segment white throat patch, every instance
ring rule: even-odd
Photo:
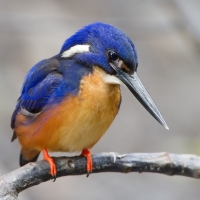
[[[84,45],[76,45],[67,50],[63,52],[61,57],[66,58],[71,57],[75,54],[78,53],[89,52],[89,47],[91,46],[86,44]]]
[[[124,83],[116,77],[117,76],[107,74],[106,72],[98,67],[96,67],[96,69],[99,74],[104,81],[105,83],[110,84],[117,84],[122,85],[126,87]]]

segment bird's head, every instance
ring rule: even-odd
[[[105,82],[109,84],[124,84],[155,119],[160,123],[167,129],[169,129],[167,125],[153,101],[141,82],[136,73],[138,65],[138,61],[137,54],[135,47],[131,40],[120,30],[108,24],[97,22],[84,27],[77,32],[72,36],[64,42],[60,52],[61,57],[65,59],[74,59],[78,62],[89,67],[98,66],[102,69],[102,76]]]

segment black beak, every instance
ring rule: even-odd
[[[123,82],[129,89],[132,93],[138,100],[146,109],[156,120],[168,130],[169,130],[168,126],[167,125],[159,111],[152,99],[138,77],[136,72],[135,71],[133,75],[131,75],[121,70],[123,69],[117,68],[115,67],[116,74],[115,76]]]

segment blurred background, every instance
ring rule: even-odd
[[[70,36],[84,25],[97,21],[109,23],[123,30],[132,40],[136,46],[139,57],[139,64],[138,73],[140,78],[153,98],[169,126],[170,130],[166,131],[157,121],[153,119],[126,88],[122,88],[122,102],[121,109],[116,119],[108,131],[92,150],[93,153],[114,151],[120,153],[143,152],[165,152],[184,154],[200,154],[200,105],[200,96],[199,92],[200,80],[200,0],[153,0],[149,1],[129,0],[124,1],[118,0],[87,0],[83,1],[69,0],[45,0],[41,1],[11,0],[0,0],[0,176],[19,167],[18,162],[20,148],[17,141],[11,143],[12,131],[10,127],[10,118],[15,106],[16,101],[19,96],[24,77],[29,69],[37,62],[42,59],[50,57],[58,53],[64,40]],[[100,174],[93,174],[88,178],[84,176],[65,177],[57,179],[55,183],[49,182],[28,189],[19,195],[19,200],[58,199],[78,199],[97,200],[108,199],[119,200],[124,199],[128,200],[159,199],[165,200],[172,199],[180,200],[199,199],[200,193],[200,180],[177,176],[171,177],[157,174],[139,173],[120,174],[116,173],[102,173]],[[58,152],[53,156],[60,156]]]

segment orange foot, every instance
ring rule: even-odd
[[[45,160],[49,163],[50,167],[50,172],[53,178],[53,183],[56,179],[56,172],[57,174],[56,170],[56,166],[54,160],[50,157],[46,148],[41,152],[43,152],[43,156],[44,160]]]
[[[83,149],[81,155],[86,157],[87,163],[87,178],[89,175],[90,173],[91,175],[93,166],[92,160],[92,156],[91,153],[88,149],[84,149],[84,151]]]

